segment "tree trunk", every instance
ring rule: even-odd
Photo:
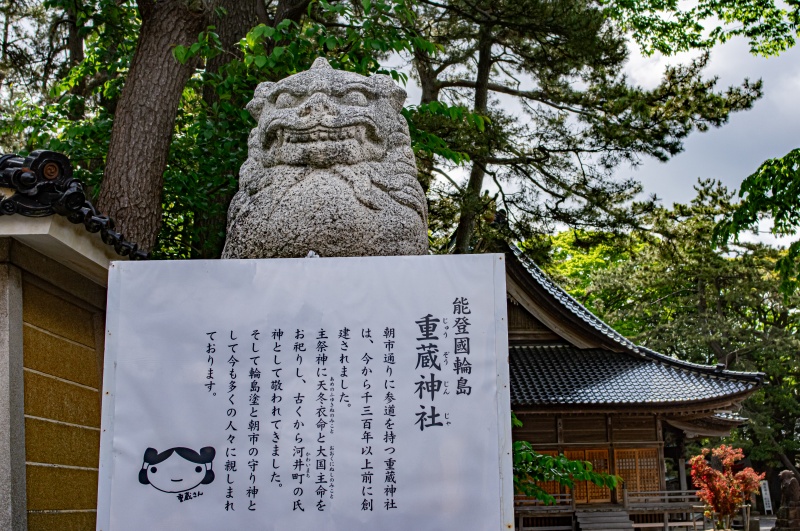
[[[421,96],[420,103],[425,104],[437,101],[440,91],[437,74],[432,62],[430,55],[426,52],[422,50],[415,50],[414,65],[420,79]]]
[[[485,159],[480,156],[475,156],[466,190],[463,194],[460,217],[456,233],[455,253],[460,254],[470,253],[470,244],[475,228],[476,222],[481,206],[480,194],[485,174]],[[492,64],[491,52],[492,48],[491,26],[482,26],[480,34],[478,48],[478,61],[474,105],[474,110],[477,114],[486,115],[488,108],[489,82]]]
[[[206,73],[218,73],[221,67],[233,60],[243,58],[238,44],[248,31],[260,23],[268,23],[263,0],[220,0],[219,6],[224,9],[226,14],[221,16],[214,16],[212,21],[224,52],[206,61]],[[225,189],[214,194],[210,199],[218,208],[205,212],[194,212],[194,240],[192,244],[192,257],[206,259],[220,258],[225,238],[219,234],[225,230],[227,206],[236,190]],[[219,101],[215,83],[208,83],[203,88],[203,99],[209,107]]]
[[[284,20],[288,19],[298,23],[306,13],[311,0],[279,0],[276,10],[275,20],[273,22],[273,26],[275,26]]]
[[[217,73],[221,67],[236,58],[242,57],[238,44],[248,31],[260,23],[268,23],[262,0],[220,0],[219,6],[225,10],[226,14],[222,16],[214,16],[212,21],[224,52],[208,60],[206,64],[206,72]],[[203,94],[204,100],[210,105],[219,100],[213,86],[205,85]]]
[[[436,72],[429,54],[423,50],[415,50],[414,57],[414,64],[420,80],[421,93],[420,104],[428,104],[438,100],[440,89]],[[435,164],[435,160],[433,154],[421,152],[416,156],[418,172],[418,179],[426,195],[434,179],[433,174],[433,169]]]
[[[67,48],[69,53],[68,66],[71,68],[81,63],[85,59],[83,39],[79,32],[79,28],[77,24],[77,15],[75,7],[71,7],[66,10],[67,22]],[[68,116],[70,120],[77,121],[83,118],[85,113],[85,103],[83,99],[85,95],[86,84],[85,80],[82,76],[77,83],[71,90],[72,93],[82,97],[74,102],[68,112]]]
[[[2,11],[3,15],[3,31],[2,44],[0,47],[0,62],[6,63],[7,58],[9,42],[10,25],[11,9],[7,8]]]
[[[206,26],[211,2],[203,2],[205,10],[191,9],[182,0],[139,0],[138,4],[142,21],[138,42],[117,108],[112,130],[108,156],[98,204],[101,210],[117,222],[117,230],[144,249],[151,250],[155,244],[160,226],[162,210],[161,200],[163,181],[177,109],[183,89],[194,69],[193,64],[180,64],[171,54],[175,45],[191,45]]]

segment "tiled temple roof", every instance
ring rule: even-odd
[[[750,392],[759,386],[759,379],[752,373],[737,373],[730,371],[698,371],[695,366],[665,357],[663,362],[622,352],[614,352],[603,349],[580,349],[571,345],[537,345],[533,346],[511,346],[509,354],[511,381],[511,403],[516,406],[553,405],[650,404],[660,403],[673,404],[719,399]]]
[[[553,281],[531,260],[515,245],[511,244],[507,248],[525,268],[532,279],[537,283],[559,303],[577,318],[589,325],[602,335],[606,336],[626,349],[637,353],[639,347],[623,336],[587,309]]]

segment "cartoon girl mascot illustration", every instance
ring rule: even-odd
[[[215,449],[211,447],[202,447],[199,452],[185,447],[175,447],[159,453],[155,448],[147,448],[144,454],[142,467],[139,473],[139,482],[143,484],[149,484],[159,491],[170,493],[177,493],[190,490],[202,484],[209,484],[214,480],[215,475],[212,469],[212,462],[215,456]]]

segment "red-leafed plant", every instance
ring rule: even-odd
[[[722,445],[718,448],[710,449],[704,448],[701,453],[690,460],[693,484],[700,489],[697,494],[707,507],[707,515],[714,519],[715,529],[731,529],[732,520],[739,509],[752,494],[759,492],[759,481],[764,478],[764,474],[758,474],[751,468],[746,468],[738,472],[733,473],[733,466],[736,461],[744,458],[743,449]],[[718,459],[722,466],[722,471],[713,468],[707,459],[709,454]]]

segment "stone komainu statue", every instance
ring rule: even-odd
[[[356,256],[426,254],[428,247],[426,198],[416,178],[417,172],[406,121],[400,112],[407,94],[386,75],[367,76],[332,69],[324,58],[318,58],[310,69],[277,82],[260,84],[247,108],[259,123],[251,132],[248,143],[249,155],[240,172],[240,188],[229,207],[227,237],[223,258],[304,257],[312,250],[322,256]]]
[[[800,484],[792,471],[788,470],[784,470],[779,475],[781,482],[781,507],[800,506]]]

